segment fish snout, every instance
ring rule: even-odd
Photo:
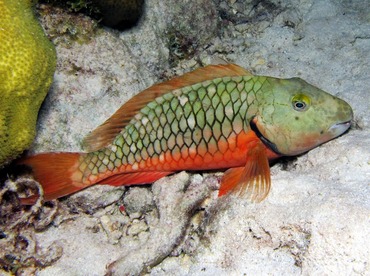
[[[342,100],[343,103],[338,115],[339,120],[328,128],[328,132],[334,137],[336,137],[342,134],[347,131],[350,127],[351,126],[351,122],[353,119],[353,111],[350,105],[344,101]]]
[[[329,126],[328,132],[333,136],[331,137],[335,137],[339,136],[348,130],[351,125],[351,119],[350,121],[342,122],[333,124],[330,128]]]

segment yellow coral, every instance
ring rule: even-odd
[[[42,102],[46,95],[51,84],[56,64],[56,56],[55,49],[51,42],[46,38],[42,28],[36,19],[33,13],[31,0],[0,0],[0,167],[15,158],[24,150],[30,146],[35,135],[36,123],[38,111]]]

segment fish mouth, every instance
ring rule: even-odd
[[[336,137],[342,134],[348,130],[350,128],[351,124],[351,120],[347,121],[336,123],[331,126],[328,128],[328,132],[334,136],[332,137]]]
[[[259,130],[254,120],[253,119],[250,121],[250,125],[251,129],[256,135],[263,143],[263,144],[271,150],[278,155],[284,155],[280,153],[276,145],[268,139],[265,137],[263,135]]]

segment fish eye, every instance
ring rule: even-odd
[[[298,111],[303,110],[305,109],[306,105],[304,102],[300,101],[294,101],[293,104],[294,109]]]
[[[308,109],[310,102],[310,98],[307,96],[303,94],[298,94],[293,97],[292,102],[293,109],[297,111],[304,111]]]

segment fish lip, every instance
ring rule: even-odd
[[[257,125],[255,121],[254,120],[254,116],[250,122],[250,125],[251,129],[256,135],[263,143],[265,146],[278,155],[282,155],[284,154],[280,153],[276,145],[268,139],[265,137],[263,135],[259,130]]]
[[[348,121],[338,122],[329,127],[327,131],[334,134],[334,135],[338,136],[346,132],[350,127],[351,126],[352,120],[346,120]]]

